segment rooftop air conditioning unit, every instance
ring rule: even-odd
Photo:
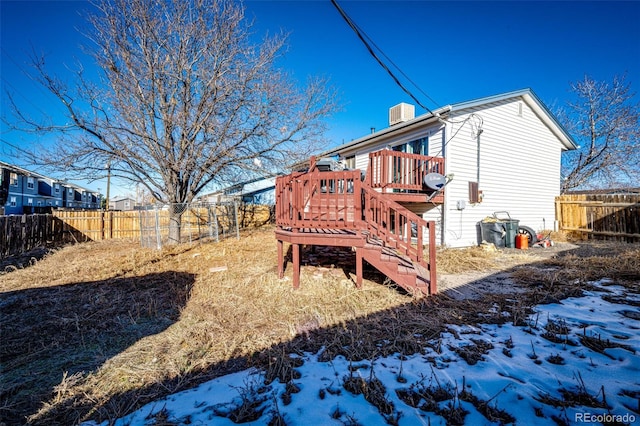
[[[394,106],[389,109],[389,125],[392,126],[413,119],[415,116],[415,109],[414,105],[409,104],[405,103],[401,103],[395,106]]]

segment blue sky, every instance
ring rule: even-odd
[[[636,1],[534,1],[353,1],[341,0],[340,4],[356,23],[420,89],[402,80],[424,105],[430,108],[529,87],[551,108],[565,104],[570,97],[570,84],[587,74],[598,80],[608,80],[625,73],[636,91],[640,89],[640,2]],[[289,33],[289,50],[279,64],[303,82],[309,74],[328,76],[340,93],[344,109],[330,118],[328,136],[335,145],[369,134],[371,128],[381,129],[387,126],[388,108],[401,102],[414,103],[377,63],[341,17],[329,0],[307,1],[245,1],[246,16],[254,20],[256,36],[283,30]],[[28,67],[28,54],[33,50],[46,53],[53,70],[65,74],[65,64],[72,65],[76,58],[83,59],[79,45],[85,41],[76,29],[86,24],[77,12],[89,6],[83,1],[0,1],[1,25],[1,63],[2,110],[6,113],[6,90],[11,91],[19,102],[36,114],[58,110],[58,106],[23,73]],[[3,124],[0,145],[0,161],[20,161],[7,156],[6,141],[27,146],[35,140],[33,135],[20,135],[9,132]],[[106,186],[98,182],[89,187]],[[415,114],[426,112],[418,107]]]

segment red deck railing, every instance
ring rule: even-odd
[[[444,158],[440,157],[433,157],[406,153],[390,150],[381,150],[369,154],[369,164],[367,172],[367,182],[373,188],[380,188],[384,191],[388,189],[414,190],[419,191],[424,190],[423,181],[425,176],[430,173],[439,173],[444,175]]]
[[[435,248],[435,226],[378,191],[362,184],[360,170],[350,171],[320,172],[312,168],[312,172],[304,173],[294,173],[290,175],[278,177],[276,181],[276,223],[279,227],[295,229],[314,228],[350,230],[350,229],[365,230],[385,242],[386,246],[396,249],[420,264],[423,260],[424,242],[423,233],[426,228],[429,232],[430,247]]]
[[[362,229],[361,174],[359,170],[347,171],[321,172],[314,170],[306,174],[298,173],[276,178],[276,224],[281,227],[298,228]]]

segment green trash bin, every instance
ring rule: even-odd
[[[515,238],[518,232],[519,220],[511,219],[509,212],[505,211],[499,212],[494,212],[493,216],[502,226],[505,232],[504,237],[504,247],[509,248],[515,248]],[[499,214],[506,215],[506,219],[504,216],[500,217],[498,216]]]
[[[503,224],[505,231],[505,247],[510,248],[515,248],[515,238],[518,232],[519,220],[509,219],[511,220],[505,220],[501,221]]]

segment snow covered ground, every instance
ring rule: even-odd
[[[583,297],[566,299],[562,303],[537,306],[536,312],[522,326],[487,324],[478,326],[452,326],[420,354],[403,357],[399,355],[354,363],[339,357],[330,362],[318,362],[318,353],[301,356],[300,378],[289,384],[274,382],[265,385],[261,371],[249,370],[221,377],[194,388],[151,403],[117,421],[116,425],[234,425],[234,421],[254,419],[243,424],[330,425],[430,425],[463,424],[473,425],[517,423],[522,425],[591,424],[617,420],[623,424],[640,424],[640,295],[606,280],[595,283],[599,290],[585,293]]]

